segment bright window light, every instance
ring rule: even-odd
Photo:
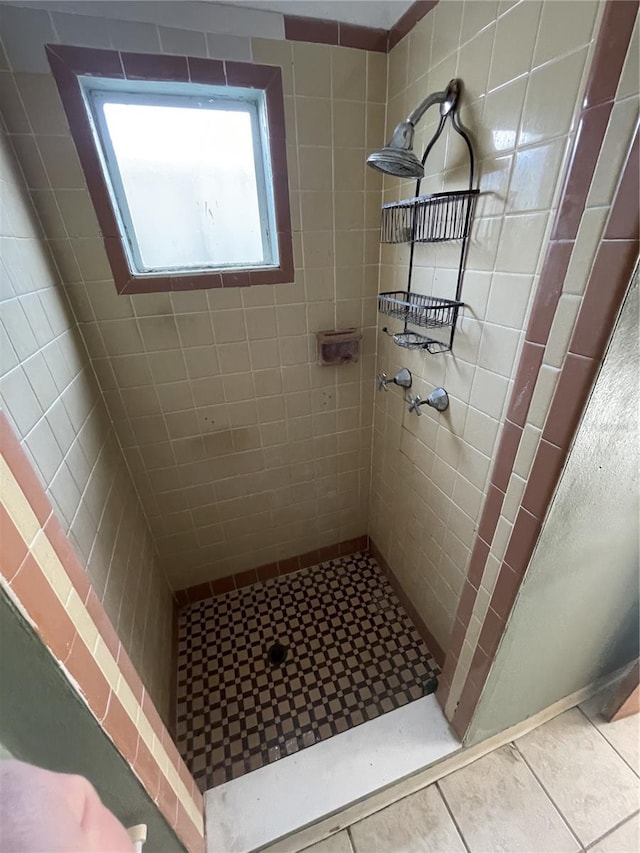
[[[150,91],[148,82],[128,91],[117,87],[107,89],[103,80],[97,88],[92,78],[83,78],[85,94],[94,122],[105,173],[126,240],[130,266],[135,274],[207,270],[228,270],[278,266],[272,181],[263,97],[261,90],[199,87],[207,91],[193,94],[193,84],[168,84],[169,91]],[[192,87],[187,95],[184,86]]]

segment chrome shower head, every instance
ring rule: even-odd
[[[369,155],[366,162],[371,167],[383,173],[405,178],[421,178],[424,174],[424,168],[413,151],[413,140],[415,129],[413,123],[407,120],[397,125],[390,141],[384,148]]]
[[[369,155],[366,162],[370,166],[380,172],[402,178],[422,178],[424,174],[423,166],[412,151],[406,151],[400,150],[391,146],[386,147]]]
[[[397,125],[389,143],[382,149],[369,155],[366,162],[378,171],[398,177],[407,178],[424,178],[424,164],[418,159],[413,150],[413,142],[416,125],[431,106],[440,103],[440,113],[443,118],[455,109],[460,90],[460,81],[451,79],[447,90],[430,95],[408,116],[406,120]]]

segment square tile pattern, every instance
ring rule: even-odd
[[[438,666],[374,559],[367,553],[357,553],[187,606],[180,614],[178,646],[177,746],[202,790],[213,787],[424,696],[426,683],[440,672]],[[287,647],[287,657],[281,666],[270,664],[268,650],[277,641]]]

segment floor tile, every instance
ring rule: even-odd
[[[518,740],[518,748],[583,845],[587,846],[638,809],[638,779],[634,773],[578,709],[574,708],[564,713]]]
[[[509,745],[497,750],[443,779],[439,786],[471,853],[483,853],[501,851],[509,853],[558,853],[578,850],[579,846],[569,831],[558,813],[515,748]]]
[[[444,802],[436,786],[432,785],[351,826],[351,832],[355,853],[443,853],[465,853],[465,847],[447,810]]]
[[[603,736],[632,768],[640,776],[640,715],[635,715],[613,722],[606,721],[600,712],[605,699],[604,694],[599,694],[581,705],[580,708],[597,728]]]
[[[346,830],[304,849],[304,853],[353,853],[353,849],[351,845],[347,831]]]
[[[627,821],[592,847],[588,849],[593,853],[637,853],[640,848],[640,816],[636,814],[634,817]]]
[[[178,644],[177,746],[202,791],[226,782],[421,698],[428,683],[440,670],[375,560],[367,553],[357,553],[192,604],[180,612]],[[286,658],[278,664],[269,658],[269,650],[277,641],[286,648]]]
[[[459,741],[453,736],[436,697],[430,695],[318,743],[311,749],[304,749],[209,790],[205,794],[208,853],[246,853],[273,845],[273,853],[296,853],[309,844],[311,839],[303,843],[293,834],[329,815],[336,815],[347,806],[361,802],[369,795],[387,788],[398,780],[405,779],[459,750]]]

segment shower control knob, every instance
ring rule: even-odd
[[[418,394],[414,396],[410,395],[407,397],[407,401],[409,404],[409,412],[417,414],[420,417],[422,413],[420,407],[420,406],[427,401],[423,401]]]
[[[410,371],[406,368],[402,368],[395,376],[392,381],[400,387],[407,389],[411,388],[412,384],[412,375]]]
[[[426,404],[440,412],[445,411],[449,406],[449,396],[444,388],[438,387],[431,392],[428,397],[424,400],[417,395],[415,396],[410,395],[406,398],[409,405],[409,412],[413,412],[420,416],[421,414],[421,406]]]
[[[392,379],[388,378],[384,372],[377,375],[377,380],[378,390],[388,390],[389,383],[392,383],[400,387],[407,389],[411,388],[412,384],[412,373],[406,368],[402,368]]]
[[[438,411],[441,412],[445,411],[449,406],[449,398],[445,388],[439,387],[434,389],[429,395],[426,401],[428,405],[434,408]]]

